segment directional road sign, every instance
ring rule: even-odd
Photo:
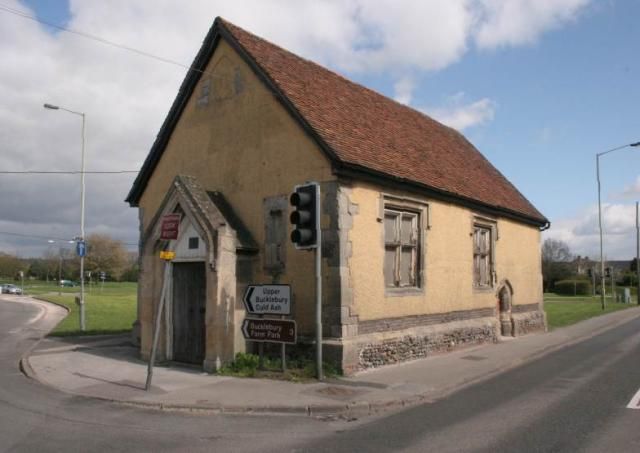
[[[258,342],[268,342],[296,344],[296,322],[292,320],[264,319],[245,318],[242,327],[242,331],[245,339]]]
[[[86,243],[83,241],[78,241],[76,244],[76,251],[78,256],[80,257],[84,257],[86,254]]]
[[[251,314],[264,314],[289,315],[291,310],[290,285],[249,285],[246,290],[243,299],[247,312]]]

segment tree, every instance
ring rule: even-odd
[[[97,234],[93,234],[87,237],[87,252],[85,260],[85,271],[98,272],[105,272],[111,279],[119,280],[128,263],[128,254],[123,242],[112,238],[106,235]]]
[[[637,272],[637,258],[633,258],[633,259],[630,264],[630,271],[633,272]]]
[[[137,282],[138,280],[139,269],[138,262],[138,254],[134,252],[128,252],[128,261],[125,269],[121,276],[121,281],[132,282]]]
[[[16,278],[17,274],[22,270],[24,271],[26,266],[24,262],[19,258],[13,255],[8,254],[0,252],[0,276],[6,278]]]
[[[542,263],[543,285],[544,291],[547,292],[551,290],[555,282],[570,277],[572,273],[569,262],[574,258],[567,243],[559,240],[549,238],[544,241],[542,248]]]

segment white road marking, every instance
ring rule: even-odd
[[[627,408],[632,409],[640,409],[640,390],[638,390],[638,392],[633,396],[631,400],[627,406]]]

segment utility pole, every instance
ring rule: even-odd
[[[600,246],[600,259],[601,281],[601,302],[602,310],[605,310],[605,282],[604,269],[603,246],[602,210],[601,203],[601,192],[600,169],[600,157],[609,153],[629,147],[640,147],[640,141],[636,142],[627,144],[596,154],[596,163],[598,199],[598,218]]]
[[[80,280],[81,288],[79,302],[80,330],[85,332],[85,311],[84,264],[85,242],[85,130],[86,116],[84,112],[75,111],[56,105],[46,103],[42,106],[46,109],[55,110],[61,110],[82,117],[81,140],[82,138],[81,147],[81,194],[80,236],[76,239],[81,246],[82,253],[79,253],[80,257]]]
[[[636,240],[637,244],[636,245],[636,265],[637,287],[637,304],[640,305],[640,219],[639,206],[639,202],[636,202]]]
[[[60,246],[59,252],[59,256],[58,277],[58,284],[59,296],[61,295],[62,279],[62,249]]]

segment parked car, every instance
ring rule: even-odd
[[[74,287],[78,285],[76,282],[69,280],[60,280],[60,281],[59,285],[62,287]]]
[[[12,294],[21,295],[22,293],[22,289],[12,284],[5,284],[3,285],[2,286],[2,293],[7,294]]]

